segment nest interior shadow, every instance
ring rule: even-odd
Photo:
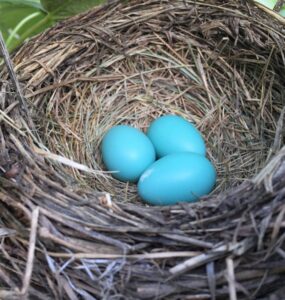
[[[0,208],[3,212],[2,224],[6,229],[4,236],[9,235],[3,244],[5,271],[0,277],[4,279],[6,289],[2,294],[10,297],[19,295],[15,288],[23,281],[23,288],[30,285],[29,293],[35,297],[74,299],[87,296],[108,299],[122,295],[128,299],[170,299],[227,298],[237,294],[244,298],[267,295],[281,286],[285,279],[284,250],[284,169],[284,129],[285,43],[283,26],[261,11],[246,2],[225,1],[195,2],[186,0],[160,1],[152,0],[110,4],[65,21],[28,42],[13,57],[13,62],[26,99],[29,112],[28,118],[16,102],[6,69],[1,72],[1,149],[2,181]],[[218,170],[218,182],[214,193],[199,203],[160,208],[145,208],[139,201],[135,185],[121,183],[104,172],[100,151],[101,139],[108,129],[117,124],[130,124],[145,131],[151,121],[161,115],[170,113],[180,115],[197,125],[205,138],[209,156]],[[23,261],[31,247],[31,237],[37,230],[28,230],[33,222],[38,223],[37,247],[32,260],[26,264],[34,267],[32,277],[24,276]],[[16,247],[24,254],[20,258],[11,250]],[[41,278],[47,278],[48,285],[44,287]],[[15,176],[6,175],[15,168]],[[38,218],[36,207],[40,207]]]

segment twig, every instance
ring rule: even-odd
[[[208,253],[202,253],[202,254],[195,257],[189,259],[173,267],[169,270],[171,274],[173,274],[172,278],[204,264],[210,261],[213,261],[219,258],[224,256],[225,254],[233,252],[237,255],[241,255],[247,251],[252,245],[253,241],[249,239],[245,239],[245,240],[239,243],[233,243],[225,245],[220,246],[212,251]]]
[[[32,274],[33,268],[33,264],[35,251],[36,237],[37,233],[37,229],[39,213],[39,207],[37,207],[32,211],[31,229],[29,243],[29,247],[27,261],[25,274],[23,280],[23,285],[21,291],[22,296],[23,295],[27,295],[26,294],[28,290]]]
[[[215,270],[215,266],[214,262],[209,262],[206,266],[207,273],[207,277],[210,291],[211,295],[211,300],[216,300],[216,281]]]
[[[48,252],[48,256],[49,255],[53,257],[65,258],[84,259],[111,259],[124,258],[137,260],[140,259],[149,260],[158,259],[162,259],[184,257],[194,257],[200,254],[200,252],[190,251],[176,251],[170,252],[171,251],[167,252],[151,253],[127,255],[117,254],[92,253],[62,253]]]
[[[235,279],[234,268],[233,259],[229,257],[226,259],[227,271],[227,277],[229,288],[230,296],[230,300],[237,300],[237,296],[235,284]]]
[[[21,105],[27,116],[29,116],[29,114],[27,106],[21,89],[15,73],[13,67],[12,62],[9,55],[8,51],[3,38],[1,31],[0,32],[0,49],[4,60],[8,70],[9,75],[16,92],[17,92],[17,96],[18,100]]]
[[[284,131],[284,122],[285,106],[284,106],[280,114],[280,116],[278,120],[277,125],[274,141],[272,148],[273,155],[274,154],[281,149],[282,142],[282,135]]]
[[[212,249],[214,246],[212,243],[196,239],[185,236],[180,235],[168,234],[162,234],[162,236],[166,237],[173,240],[190,244],[191,245],[208,249]]]
[[[4,227],[0,228],[0,238],[11,236],[17,235],[15,234],[17,233],[16,230],[7,228],[2,228]]]

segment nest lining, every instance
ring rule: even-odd
[[[25,82],[25,92],[28,97],[30,108],[43,144],[52,152],[99,171],[104,171],[100,151],[100,144],[103,136],[110,127],[119,124],[129,124],[145,131],[152,120],[163,114],[179,114],[195,124],[201,131],[206,141],[209,156],[218,170],[218,181],[216,193],[234,186],[256,174],[264,165],[274,141],[276,126],[283,105],[282,94],[284,79],[282,72],[276,73],[277,64],[281,63],[274,55],[280,51],[277,47],[270,58],[264,47],[273,47],[263,33],[257,36],[245,24],[249,21],[247,17],[231,19],[222,15],[225,11],[211,6],[205,14],[205,6],[179,2],[172,3],[167,12],[162,13],[161,8],[151,5],[137,14],[137,10],[126,12],[127,18],[122,18],[122,11],[113,12],[112,18],[96,19],[83,18],[82,23],[78,26],[65,23],[64,31],[59,28],[39,38],[36,43],[36,51],[23,48],[21,56],[29,57],[16,63],[17,68]],[[108,191],[112,196],[124,200],[132,201],[138,198],[135,185],[121,183],[105,173],[83,174],[75,169],[65,168],[64,172],[69,174],[84,186],[92,187],[100,191]],[[194,15],[201,15],[205,23],[201,23]],[[258,23],[255,30],[263,27]],[[251,46],[252,41],[258,48]]]
[[[2,72],[2,109],[5,117],[1,129],[1,171],[1,215],[7,238],[2,248],[4,271],[0,275],[11,291],[0,290],[0,296],[21,297],[15,287],[24,282],[23,289],[36,299],[75,299],[82,297],[141,299],[214,298],[227,299],[236,293],[242,298],[267,295],[281,286],[284,281],[283,247],[284,183],[284,148],[278,152],[284,141],[282,129],[284,99],[283,90],[285,79],[283,52],[284,44],[283,27],[245,2],[214,1],[210,4],[188,1],[134,1],[128,4],[112,4],[62,23],[24,45],[13,57],[16,70],[25,93],[32,122],[19,108],[14,108],[15,95],[5,81],[9,76]],[[121,183],[101,172],[83,172],[75,168],[66,167],[57,161],[68,158],[96,170],[102,168],[99,146],[104,132],[113,125],[125,122],[145,130],[152,119],[164,113],[180,114],[197,125],[205,137],[209,156],[218,169],[219,182],[215,194],[194,205],[186,204],[162,208],[150,208],[133,204],[137,196],[135,187]],[[24,265],[33,266],[33,277],[24,276]],[[25,262],[28,249],[37,246],[32,259]],[[16,167],[16,176],[6,173]],[[46,149],[57,155],[53,157]]]

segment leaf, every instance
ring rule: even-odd
[[[82,1],[74,0],[41,0],[41,3],[43,7],[51,16],[52,17],[56,19],[60,19],[75,15],[90,9],[93,7],[106,2],[106,0],[80,0]]]
[[[7,39],[11,31],[16,27],[18,23],[28,15],[32,14],[38,11],[41,11],[41,5],[31,1],[27,1],[28,4],[22,4],[26,2],[24,1],[1,1],[0,4],[0,16],[1,14],[0,23],[0,29],[2,33],[5,40]],[[34,23],[38,20],[33,20]],[[26,29],[24,28],[21,30],[23,31]],[[27,24],[26,27],[31,25]]]
[[[285,5],[284,5],[279,12],[280,15],[284,17],[285,17]]]
[[[254,1],[263,5],[272,10],[273,10],[273,9],[275,6],[278,0],[256,0]]]
[[[23,37],[25,34],[25,38],[30,37],[42,31],[51,25],[51,22],[43,24],[42,20],[46,18],[47,14],[43,9],[40,0],[20,0],[22,1],[14,0],[0,0],[0,31],[1,31],[5,41],[9,43],[8,47],[9,51],[14,49],[23,42]],[[10,35],[14,32],[13,36]],[[17,31],[14,31],[16,27]],[[25,22],[24,20],[28,20]]]
[[[45,30],[55,23],[56,20],[77,14],[87,10],[106,1],[107,0],[84,0],[80,1],[72,0],[0,0],[0,29],[6,42],[8,41],[8,49],[11,51],[21,44],[26,39]]]
[[[11,7],[12,6],[16,6],[20,8],[21,7],[29,7],[37,9],[42,10],[43,8],[41,4],[40,0],[0,0],[0,9],[2,5],[7,5]]]

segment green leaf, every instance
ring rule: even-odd
[[[0,29],[7,44],[9,51],[11,51],[21,44],[25,39],[41,32],[53,25],[55,21],[70,16],[78,14],[106,1],[107,0],[83,0],[79,1],[73,0],[0,0]]]
[[[279,12],[280,15],[284,17],[285,17],[285,5],[284,5]]]
[[[47,13],[43,9],[41,5],[40,0],[9,0],[0,0],[0,30],[6,42],[9,41],[7,46],[10,52],[11,51],[21,44],[25,38],[30,37],[42,31],[51,25],[51,22],[47,22],[43,23],[42,20],[46,19]]]
[[[257,0],[255,1],[263,5],[272,10],[273,10],[273,9],[275,6],[278,0]]]
[[[66,17],[75,15],[88,10],[92,8],[93,7],[106,2],[106,0],[80,0],[82,1],[74,0],[41,0],[41,3],[43,7],[53,18],[58,19],[66,18]]]
[[[34,3],[30,3],[27,5],[24,4],[19,1],[6,1],[1,1],[0,4],[0,16],[1,14],[0,23],[0,29],[3,35],[4,39],[8,39],[9,33],[19,22],[20,21],[28,15],[29,15],[38,11],[40,7],[35,7],[40,4]],[[29,1],[27,2],[31,2],[33,1]]]
[[[2,5],[4,6],[8,6],[10,7],[15,6],[20,8],[21,7],[29,7],[34,8],[40,10],[44,9],[43,8],[41,4],[40,0],[0,0],[0,7],[1,9]]]

